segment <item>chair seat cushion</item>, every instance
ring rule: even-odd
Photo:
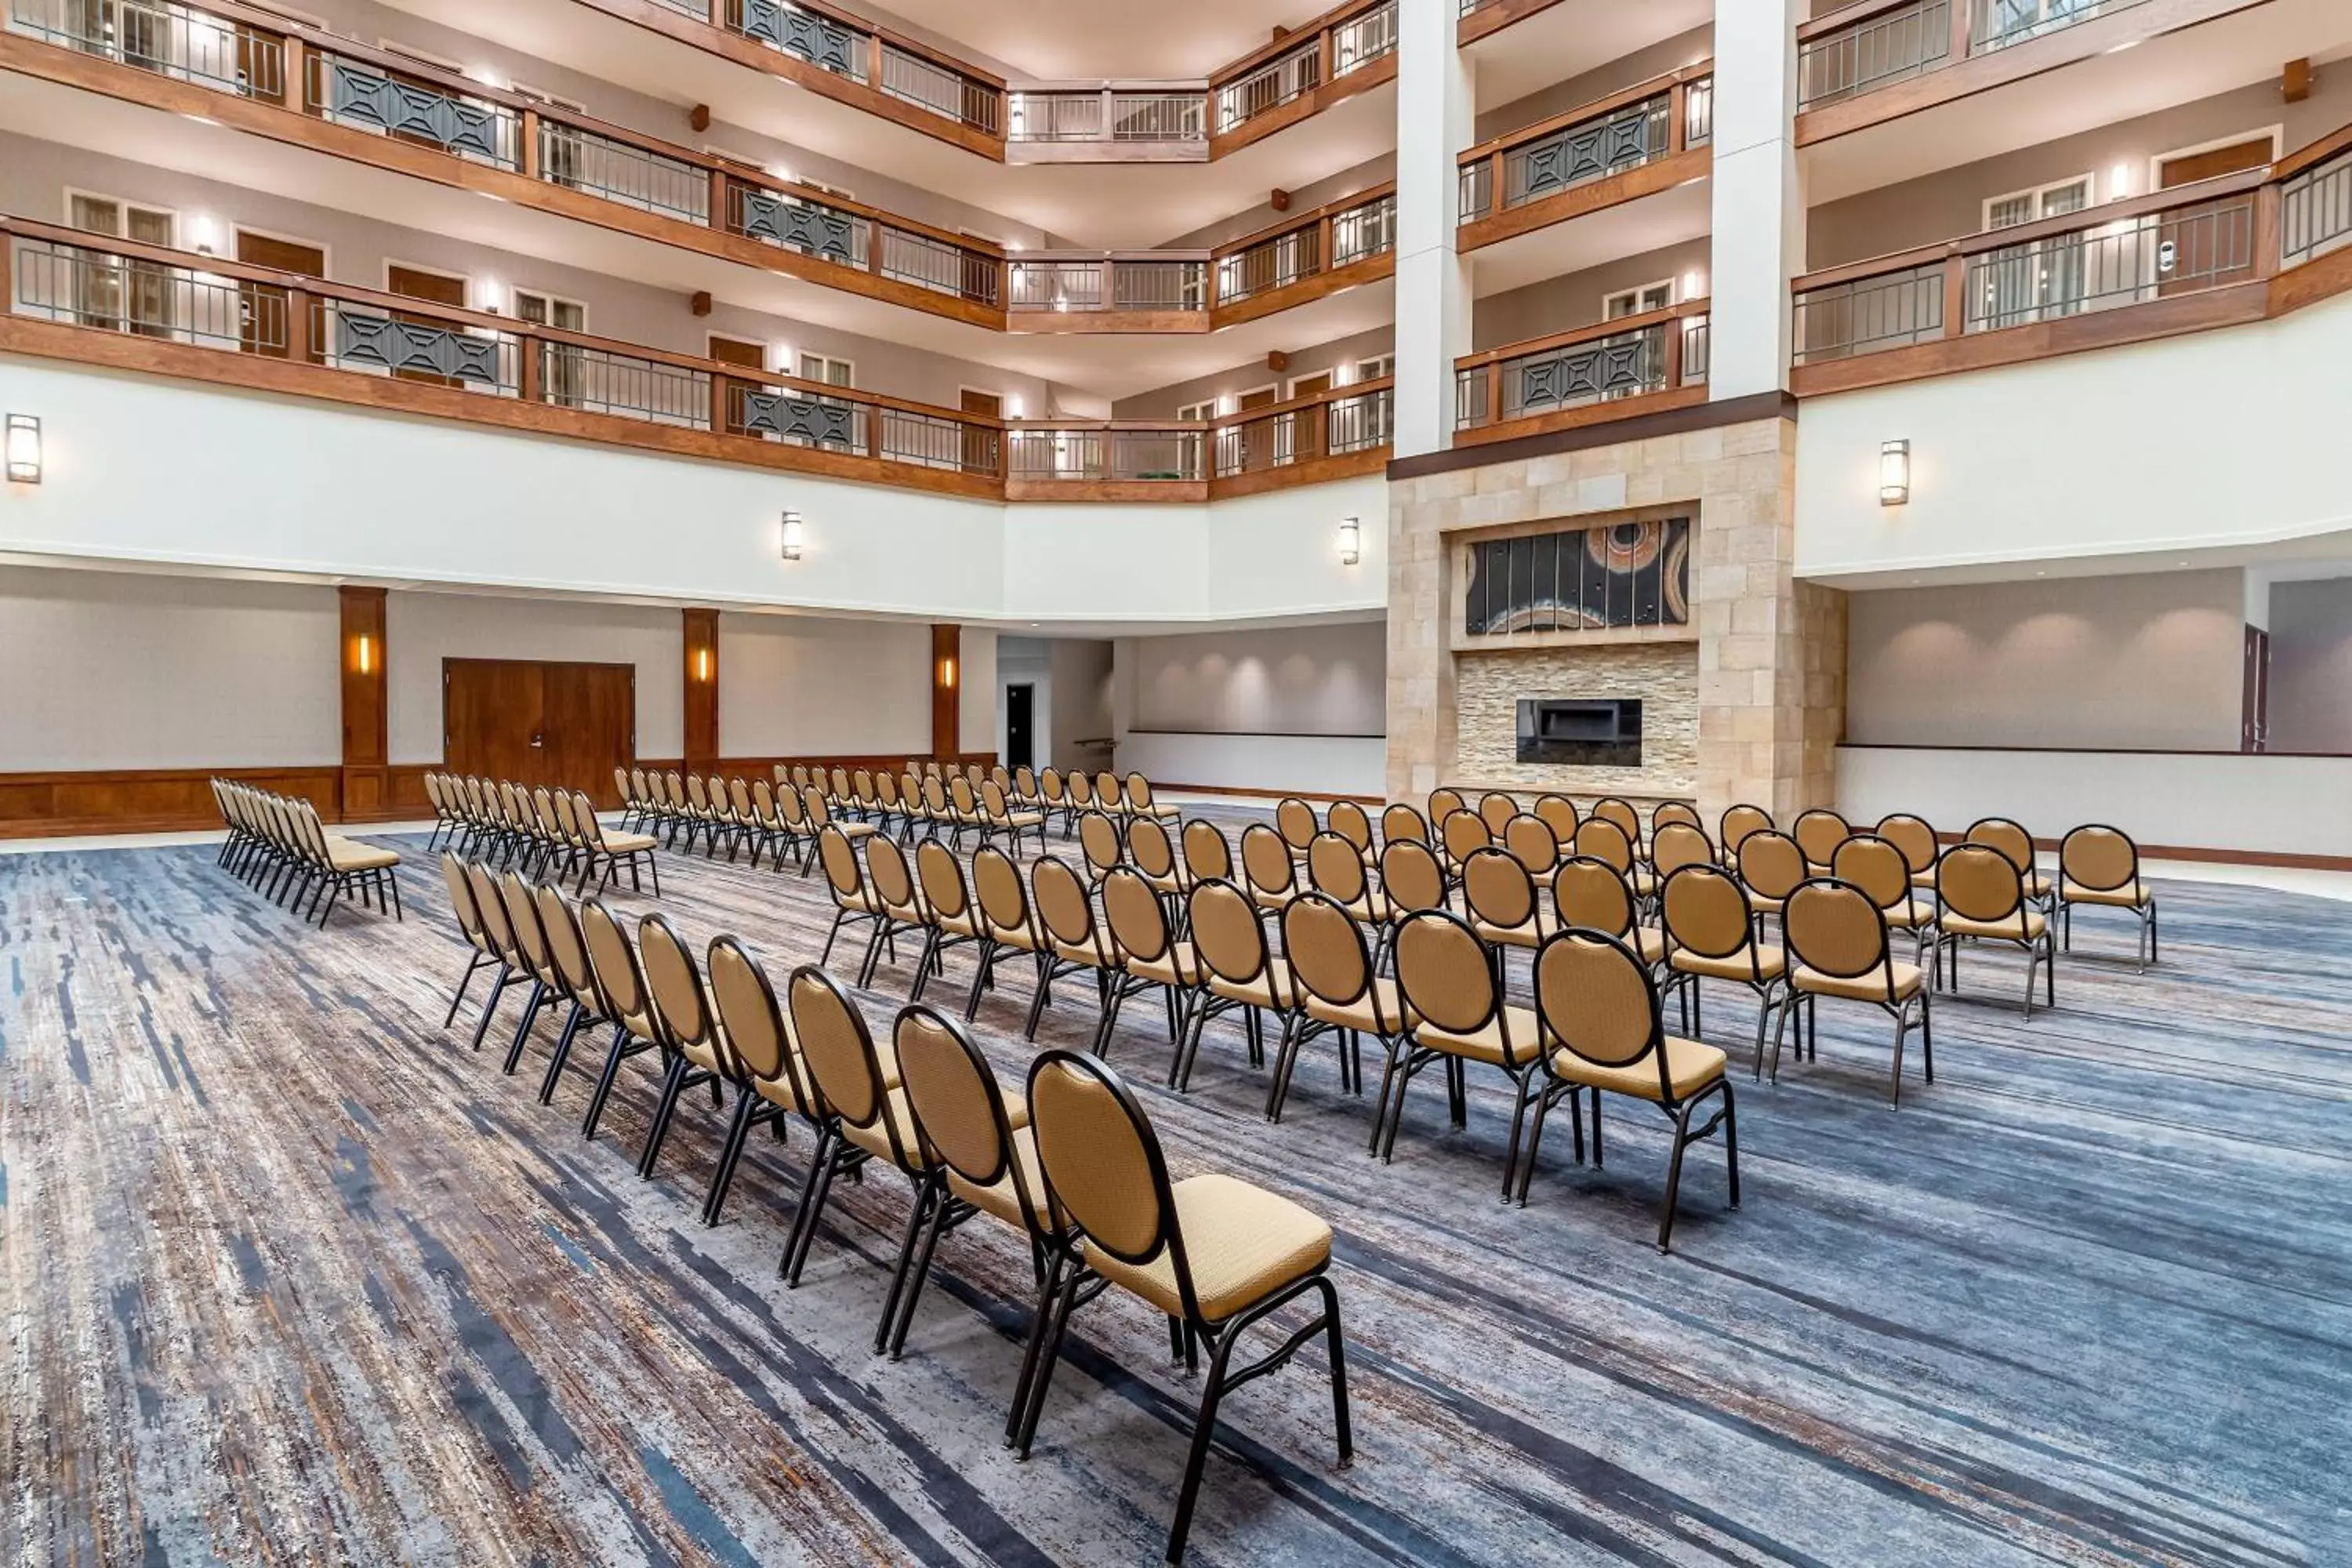
[[[1655,1056],[1646,1054],[1633,1064],[1608,1065],[1591,1062],[1563,1047],[1553,1052],[1550,1063],[1552,1073],[1564,1081],[1654,1101],[1666,1098]],[[1674,1100],[1684,1100],[1723,1076],[1728,1059],[1722,1049],[1698,1042],[1669,1037],[1662,1041],[1665,1058],[1665,1074]]]
[[[902,1087],[892,1085],[886,1088],[885,1102],[887,1121],[897,1131],[898,1144],[911,1163],[920,1165],[919,1145],[913,1121],[910,1104]],[[844,1122],[840,1131],[846,1141],[885,1161],[892,1160],[890,1133],[885,1130],[884,1119],[878,1119],[863,1128]]]
[[[947,1174],[947,1185],[955,1195],[1014,1227],[1027,1228],[1014,1171],[1042,1218],[1045,1215],[1045,1186],[1034,1133],[1024,1120],[1014,1122],[1012,1139],[1013,1161],[995,1184],[982,1188],[950,1169]]]
[[[1375,978],[1367,993],[1350,1004],[1332,1003],[1299,988],[1298,999],[1308,1017],[1325,1024],[1378,1034],[1407,1027],[1412,1023],[1393,979]]]
[[[830,825],[837,828],[846,837],[853,839],[876,833],[878,829],[875,824],[867,822],[846,821],[835,817]]]
[[[1937,922],[1945,934],[2015,941],[2039,940],[2046,931],[2047,923],[2044,915],[2030,910],[2024,910],[1997,921],[1974,921],[1947,910]]]
[[[1768,982],[1785,974],[1788,963],[1784,948],[1769,944],[1743,948],[1739,952],[1722,958],[1706,957],[1686,948],[1675,950],[1668,963],[1675,972],[1710,978],[1751,982],[1759,978]]]
[[[1414,1028],[1414,1041],[1423,1047],[1515,1068],[1539,1057],[1540,1027],[1537,1014],[1530,1008],[1509,1006],[1480,1030],[1469,1035],[1453,1034],[1424,1020]]]
[[[653,850],[658,842],[653,836],[606,829],[600,833],[602,847],[608,852],[618,855],[629,855]]]
[[[1557,918],[1549,911],[1538,909],[1527,922],[1514,927],[1502,927],[1482,920],[1473,919],[1473,929],[1482,942],[1529,948],[1536,947],[1560,929]]]
[[[1297,1005],[1297,993],[1290,974],[1276,959],[1269,958],[1267,970],[1255,980],[1244,983],[1234,981],[1207,971],[1203,972],[1209,990],[1217,996],[1261,1006],[1269,1005],[1286,1012]]]
[[[333,869],[340,872],[352,872],[387,868],[400,864],[400,858],[395,852],[334,836],[328,836],[325,841],[327,853]]]
[[[998,927],[991,924],[984,934],[1000,947],[1026,952],[1034,952],[1038,949],[1039,940],[1034,931],[1024,927]]]
[[[2152,902],[2153,895],[2144,883],[2135,881],[2119,888],[2104,889],[2089,888],[2066,879],[2062,884],[2061,896],[2065,902],[2137,909]]]
[[[1017,829],[1036,826],[1044,821],[1043,813],[1035,811],[1013,811],[993,819],[993,825]]]
[[[1145,960],[1129,956],[1125,966],[1132,974],[1164,984],[1185,986],[1195,984],[1200,972],[1191,942],[1172,942],[1168,951],[1156,959]]]
[[[1205,1321],[1221,1322],[1324,1267],[1330,1257],[1331,1230],[1323,1220],[1288,1199],[1229,1176],[1209,1173],[1177,1182],[1171,1188],[1176,1228],[1181,1235],[1198,1304]],[[1168,1315],[1184,1314],[1172,1258],[1167,1249],[1142,1266],[1123,1262],[1089,1242],[1081,1247],[1086,1264]]]
[[[1931,923],[1937,919],[1933,903],[1907,895],[1901,903],[1888,906],[1881,911],[1889,928],[1912,931]]]
[[[1851,977],[1831,976],[1799,963],[1794,972],[1791,984],[1795,990],[1864,1001],[1886,1002],[1891,991],[1895,1001],[1904,1000],[1919,991],[1923,978],[1921,968],[1906,962],[1885,963],[1864,974]]]

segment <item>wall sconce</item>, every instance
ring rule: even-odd
[[[786,562],[796,562],[802,559],[803,543],[803,527],[801,516],[795,509],[785,509],[782,515],[781,538],[781,556]]]
[[[1882,506],[1896,506],[1907,503],[1910,493],[1910,444],[1907,439],[1883,441],[1880,458],[1879,496]]]
[[[361,634],[356,637],[355,658],[357,672],[363,676],[372,675],[373,668],[373,639],[368,634]]]
[[[695,666],[695,676],[697,682],[706,684],[710,681],[712,673],[712,651],[707,647],[696,650]]]
[[[1349,516],[1340,521],[1339,529],[1339,559],[1343,565],[1352,566],[1360,564],[1361,532],[1360,519]]]
[[[41,423],[37,417],[12,413],[5,416],[5,472],[7,480],[12,483],[37,484],[41,482],[43,465]]]

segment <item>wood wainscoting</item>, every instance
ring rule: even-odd
[[[433,816],[423,782],[426,773],[442,770],[439,763],[352,768],[323,763],[311,766],[247,768],[59,771],[0,773],[0,840],[88,835],[208,830],[221,826],[209,785],[214,777],[229,777],[265,790],[308,798],[328,823],[420,822]],[[862,768],[900,767],[921,753],[905,752],[725,758],[707,771],[727,777],[770,778],[777,763]],[[995,752],[961,752],[950,760],[958,764],[994,765]],[[634,765],[665,771],[684,769],[679,758],[641,759]]]

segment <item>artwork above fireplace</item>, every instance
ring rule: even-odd
[[[1641,700],[1520,698],[1517,705],[1517,759],[1519,763],[1639,768],[1642,763],[1642,703]]]

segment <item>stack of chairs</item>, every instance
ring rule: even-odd
[[[355,893],[361,901],[402,917],[397,869],[402,861],[396,852],[327,833],[314,805],[307,799],[275,794],[217,776],[209,782],[227,832],[215,863],[263,889],[264,895],[324,927],[340,898]]]

